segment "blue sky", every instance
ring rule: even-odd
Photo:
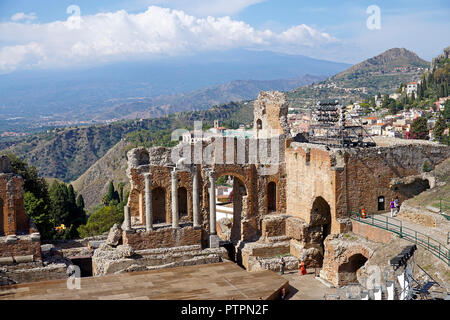
[[[105,0],[38,0],[0,0],[0,72],[10,72],[15,70],[64,66],[69,60],[71,64],[93,64],[97,62],[126,60],[138,57],[151,59],[168,55],[184,55],[199,51],[224,50],[239,48],[274,51],[292,54],[301,54],[320,59],[351,63],[356,63],[394,47],[404,47],[415,52],[424,59],[430,60],[450,44],[450,1],[437,0],[425,1],[412,0],[382,1],[347,1],[317,0],[313,1],[277,0],[133,0],[127,1]],[[366,24],[369,15],[366,11],[371,4],[380,7],[381,29],[369,30]],[[79,6],[81,14],[81,24],[68,14],[66,9],[71,5]]]

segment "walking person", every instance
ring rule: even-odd
[[[392,199],[392,201],[390,203],[390,216],[393,217],[394,217],[395,211],[396,210],[395,203],[394,199]]]
[[[280,275],[283,275],[284,273],[285,264],[286,264],[283,257],[282,256],[279,263],[280,265]]]
[[[302,261],[300,267],[300,274],[302,275],[306,275],[307,273],[304,261]]]
[[[398,197],[395,197],[394,201],[395,205],[395,211],[394,216],[398,216],[397,215],[399,212],[400,208],[399,201]]]

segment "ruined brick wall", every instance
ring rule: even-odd
[[[359,270],[357,268],[362,266],[355,266],[353,272],[344,271],[339,269],[344,264],[348,263],[351,258],[356,255],[360,255],[368,259],[372,256],[376,244],[369,242],[365,239],[355,234],[347,234],[348,238],[341,234],[340,236],[335,235],[326,239],[325,244],[325,251],[323,263],[323,266],[320,272],[320,276],[336,286],[342,286],[353,282],[352,275],[357,279]]]
[[[450,148],[445,146],[432,143],[410,143],[410,144],[371,148],[359,150],[349,150],[345,155],[345,170],[340,173],[337,178],[338,184],[342,183],[343,187],[342,193],[346,193],[346,200],[342,202],[347,205],[346,211],[356,212],[360,210],[363,206],[368,213],[373,213],[384,212],[378,210],[378,197],[385,197],[385,212],[389,210],[389,204],[391,200],[397,196],[401,203],[410,197],[410,194],[403,192],[402,188],[391,184],[391,180],[395,178],[400,178],[419,174],[423,172],[423,166],[425,162],[437,164],[450,157]]]
[[[332,233],[339,233],[344,232],[349,229],[345,221],[349,212],[356,212],[363,208],[369,213],[388,212],[391,199],[397,196],[401,203],[410,197],[410,193],[404,191],[412,189],[407,186],[403,188],[392,183],[396,179],[421,174],[425,162],[437,164],[450,156],[450,148],[445,146],[432,143],[419,143],[411,142],[407,144],[399,144],[383,147],[356,149],[332,149],[328,151],[322,146],[303,143],[293,143],[286,150],[286,171],[287,177],[286,190],[287,214],[299,217],[308,223],[311,223],[311,211],[313,201],[318,197],[322,197],[330,207],[332,222]],[[385,210],[378,210],[378,197],[385,197]]]
[[[289,134],[289,128],[287,122],[288,106],[288,102],[286,98],[285,93],[273,91],[268,92],[261,92],[254,104],[254,128],[256,133],[260,130],[258,126],[259,124],[263,130],[271,129],[279,131],[279,133]]]
[[[33,223],[31,223],[30,219],[25,211],[24,202],[23,180],[20,176],[10,173],[0,173],[0,235],[28,234],[38,232]]]
[[[284,236],[286,233],[286,219],[284,216],[278,215],[271,215],[266,217],[266,218],[262,220],[262,235],[265,237]]]
[[[290,215],[298,217],[308,223],[311,223],[311,211],[314,201],[320,196],[329,204],[332,221],[332,231],[339,232],[339,223],[336,219],[335,192],[335,172],[332,168],[332,159],[327,151],[315,145],[307,144],[299,144],[293,143],[286,151],[286,213]]]
[[[10,237],[0,237],[0,257],[11,257],[14,261],[18,257],[33,256],[33,260],[41,260],[41,246],[39,237],[32,237],[29,235],[26,236],[19,236],[14,238]]]
[[[149,249],[184,246],[195,245],[201,244],[202,231],[199,229],[194,229],[191,227],[184,227],[179,229],[175,229],[168,227],[170,228],[163,228],[149,232],[138,232],[132,233],[124,231],[122,236],[123,238],[123,244],[128,244],[135,250]]]
[[[29,233],[30,226],[29,223],[29,219],[25,212],[23,197],[23,181],[21,177],[11,174],[0,173],[0,204],[2,204],[1,216],[2,224],[0,224],[0,234],[9,235],[21,233]]]

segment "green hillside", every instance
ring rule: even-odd
[[[251,104],[244,102],[236,103],[232,102],[202,111],[194,111],[172,114],[166,117],[137,120],[120,121],[106,125],[60,129],[54,132],[38,134],[18,140],[12,145],[0,151],[0,153],[12,153],[26,160],[31,165],[37,167],[41,175],[45,177],[57,178],[67,182],[77,179],[81,175],[123,138],[127,138],[130,143],[152,145],[165,145],[170,142],[170,132],[175,129],[193,126],[193,120],[203,120],[205,125],[212,125],[215,118],[223,121],[225,125],[233,125],[246,124],[252,121],[253,117]]]
[[[294,107],[302,107],[314,104],[317,100],[330,98],[337,99],[343,104],[353,101],[363,100],[378,93],[387,94],[394,92],[398,88],[399,84],[419,79],[424,70],[429,67],[429,63],[419,57],[414,53],[405,49],[394,48],[388,50],[381,54],[364,61],[326,80],[306,87],[298,88],[289,94],[289,99]]]

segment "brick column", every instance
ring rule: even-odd
[[[152,230],[153,215],[152,212],[152,199],[151,180],[152,176],[151,173],[146,173],[144,174],[145,184],[145,210],[146,226],[146,230],[147,232]]]
[[[200,220],[199,203],[199,199],[198,182],[199,184],[198,178],[198,174],[199,174],[196,166],[194,166],[193,173],[193,222],[193,226],[195,229],[200,228]]]
[[[178,198],[177,177],[177,173],[174,169],[171,173],[171,186],[172,206],[172,228],[179,228],[179,221],[178,202]]]

